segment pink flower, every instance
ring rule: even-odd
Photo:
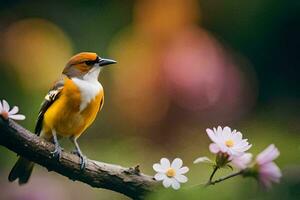
[[[206,130],[207,133],[209,137],[213,142],[214,143],[210,144],[209,148],[212,153],[216,154],[220,152],[228,154],[230,156],[240,156],[244,154],[244,152],[251,148],[252,145],[248,143],[247,139],[243,139],[241,133],[235,130],[231,131],[231,128],[227,127],[225,127],[222,129],[219,125],[218,128],[213,128],[213,130],[209,129]]]
[[[3,118],[7,120],[9,118],[15,120],[24,120],[25,118],[25,116],[20,114],[17,114],[19,110],[20,109],[16,106],[13,107],[11,111],[10,108],[10,107],[6,100],[3,100],[1,104],[1,100],[0,103],[0,114]]]
[[[231,164],[237,168],[242,170],[247,168],[249,165],[251,161],[253,156],[252,155],[251,153],[246,153],[241,156],[236,156],[232,157],[231,162]]]
[[[274,144],[270,144],[264,151],[257,155],[256,159],[256,163],[258,167],[258,178],[260,183],[266,188],[270,188],[273,182],[278,184],[282,175],[280,170],[278,166],[273,162],[280,154],[279,150],[276,148]]]

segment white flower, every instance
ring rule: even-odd
[[[273,162],[280,154],[279,150],[276,148],[274,144],[270,144],[264,151],[257,155],[256,159],[256,163],[258,167],[258,179],[261,184],[266,188],[270,188],[273,182],[278,183],[279,183],[280,179],[282,175],[280,170],[278,166]]]
[[[209,137],[213,142],[214,143],[210,144],[209,148],[211,152],[216,154],[220,152],[225,153],[226,153],[231,156],[237,156],[241,155],[246,151],[253,146],[248,143],[247,139],[243,139],[241,133],[235,130],[231,131],[231,128],[225,126],[223,130],[220,126],[217,129],[213,127],[213,130],[209,129],[205,129]]]
[[[251,153],[246,153],[240,156],[235,156],[231,158],[231,164],[237,168],[242,170],[247,168],[249,165],[251,161],[253,156],[252,155]]]
[[[193,163],[195,164],[202,163],[214,164],[214,162],[210,159],[207,157],[197,157],[199,158],[195,159]]]
[[[184,183],[188,181],[188,178],[184,175],[183,174],[187,173],[189,170],[189,168],[185,166],[186,167],[182,167],[183,161],[179,158],[177,158],[173,160],[172,164],[170,164],[170,161],[166,158],[161,158],[160,163],[156,163],[153,165],[153,169],[157,172],[154,177],[157,181],[163,181],[163,186],[167,188],[171,186],[172,186],[172,188],[176,190],[180,188],[180,183]]]
[[[3,100],[1,104],[1,99],[0,101],[0,114],[3,118],[7,120],[9,118],[16,120],[24,120],[25,118],[25,116],[20,114],[17,114],[19,110],[20,109],[16,106],[13,107],[11,111],[10,108],[10,107],[6,100]]]

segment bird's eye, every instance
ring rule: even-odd
[[[91,66],[95,64],[95,61],[85,61],[85,64],[89,66]]]

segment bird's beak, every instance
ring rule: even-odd
[[[117,62],[111,59],[107,59],[101,58],[99,62],[99,66],[104,66],[117,63]]]

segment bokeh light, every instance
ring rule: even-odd
[[[111,48],[112,54],[117,60],[121,60],[120,67],[113,69],[113,78],[114,88],[113,99],[126,120],[130,120],[139,126],[154,125],[163,120],[169,120],[166,114],[176,106],[180,107],[184,113],[190,113],[199,117],[206,116],[206,121],[215,120],[231,121],[247,112],[255,102],[256,96],[255,87],[248,87],[255,84],[255,76],[251,74],[243,75],[240,68],[250,68],[246,71],[253,71],[251,65],[239,62],[242,56],[238,57],[228,48],[224,47],[213,35],[198,26],[200,16],[197,1],[191,0],[187,1],[181,0],[171,1],[153,1],[143,0],[136,3],[133,24],[118,35]],[[179,116],[184,114],[177,112]]]
[[[214,37],[205,30],[191,27],[190,29],[180,32],[177,37],[173,40],[165,51],[165,53],[162,57],[163,62],[162,66],[164,70],[164,76],[168,84],[168,90],[172,97],[172,100],[179,106],[192,112],[196,112],[207,117],[209,115],[214,117],[219,116],[218,119],[224,119],[226,113],[230,113],[232,119],[249,109],[254,102],[256,94],[255,88],[250,89],[249,85],[255,85],[255,77],[248,73],[247,77],[242,74],[241,67],[248,68],[252,66],[239,62],[240,58],[234,55],[229,49],[225,49]],[[245,66],[238,66],[242,64]],[[246,70],[251,71],[251,69]]]
[[[56,25],[49,21],[44,19],[31,18],[29,19],[24,19],[13,23],[4,31],[2,39],[4,56],[5,60],[8,64],[7,67],[13,67],[15,70],[15,76],[22,82],[22,86],[32,90],[49,88],[53,81],[53,77],[58,77],[62,70],[66,62],[71,56],[73,51],[71,42],[67,35]]]

